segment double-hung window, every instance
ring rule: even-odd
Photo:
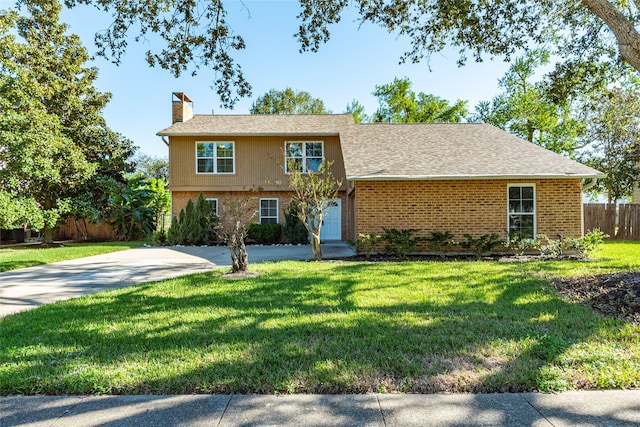
[[[233,174],[235,169],[234,154],[234,142],[196,142],[196,172],[199,174]]]
[[[260,199],[260,224],[274,223],[278,223],[278,199]]]
[[[290,142],[285,142],[285,170],[287,174],[298,170],[303,173],[313,172],[317,171],[324,158],[323,146],[323,142],[319,141],[294,141]]]
[[[205,200],[210,203],[212,207],[215,214],[218,215],[218,199],[216,198],[206,198]]]
[[[516,236],[520,238],[535,238],[536,228],[535,186],[530,184],[525,184],[521,185],[508,185],[508,224],[509,236]]]

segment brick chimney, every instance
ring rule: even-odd
[[[193,117],[193,102],[187,95],[182,92],[173,92],[172,103],[172,124],[178,122],[185,122]]]

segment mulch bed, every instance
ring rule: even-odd
[[[609,316],[630,321],[635,324],[640,324],[640,272],[631,272],[627,273],[607,274],[599,275],[556,279],[553,284],[556,290],[566,299],[584,304],[601,313]]]

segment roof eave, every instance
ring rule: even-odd
[[[264,136],[268,137],[281,136],[289,137],[293,136],[308,137],[315,137],[328,136],[333,137],[340,136],[340,132],[257,132],[253,133],[249,132],[235,133],[199,132],[165,132],[161,131],[155,135],[172,137],[176,136],[185,137],[199,137],[203,136],[228,137],[249,137]]]

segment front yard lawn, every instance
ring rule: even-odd
[[[281,393],[449,392],[549,391],[579,389],[640,388],[640,325],[603,316],[582,305],[562,300],[551,285],[551,278],[640,270],[640,242],[605,244],[594,262],[542,261],[523,263],[474,262],[413,262],[391,263],[344,262],[281,262],[249,266],[262,275],[258,279],[226,280],[219,278],[223,270],[111,291],[50,305],[0,319],[0,394]]]
[[[143,246],[143,242],[104,242],[102,243],[73,243],[60,247],[47,247],[21,246],[13,248],[0,248],[0,272],[12,270],[44,264],[96,255]]]

